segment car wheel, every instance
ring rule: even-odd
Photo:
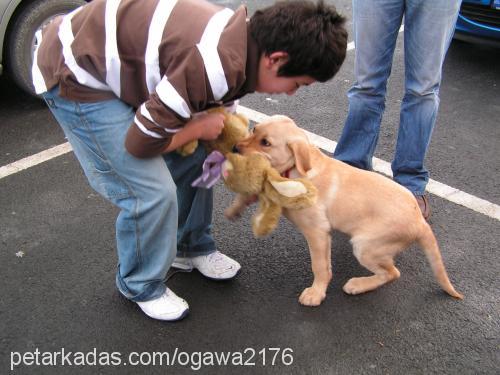
[[[33,2],[26,6],[18,15],[14,21],[8,40],[7,68],[11,77],[18,86],[29,94],[35,95],[31,72],[31,67],[33,59],[33,53],[36,47],[37,43],[35,36],[36,32],[58,15],[65,14],[74,9],[86,3],[84,0],[42,0]]]

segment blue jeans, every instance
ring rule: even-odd
[[[435,123],[439,104],[439,91],[444,58],[453,34],[461,0],[353,0],[353,21],[355,48],[355,83],[348,92],[349,108],[347,120],[333,157],[363,169],[372,169],[372,159],[378,139],[381,121],[384,110],[387,82],[391,72],[393,55],[400,26],[404,15],[405,93],[401,105],[399,129],[395,154],[392,164],[392,170],[396,181],[418,196],[424,194],[428,179],[428,172],[424,165],[424,161]]]
[[[213,201],[211,190],[193,188],[189,185],[200,174],[206,153],[203,147],[199,147],[193,155],[184,158],[173,153],[147,159],[138,159],[129,154],[124,147],[126,133],[134,118],[135,113],[132,107],[117,99],[91,103],[69,101],[58,96],[58,89],[54,88],[43,95],[51,111],[62,128],[76,155],[92,188],[120,209],[116,222],[116,234],[118,261],[116,284],[121,293],[133,301],[147,301],[160,296],[165,290],[166,275],[179,249],[182,256],[194,256],[215,252],[215,244],[210,233]]]

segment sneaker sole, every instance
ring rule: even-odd
[[[237,275],[238,276],[241,270],[241,267],[233,276],[226,278],[216,278],[209,276],[206,275],[201,272],[197,269],[196,270],[202,275],[206,278],[213,281],[226,281],[234,279]]]
[[[189,309],[186,309],[179,317],[171,319],[163,319],[154,317],[146,313],[139,307],[140,310],[147,316],[151,319],[158,320],[156,321],[172,322],[176,322],[181,320],[185,318],[189,313]]]

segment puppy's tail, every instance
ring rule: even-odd
[[[463,295],[456,291],[452,285],[449,279],[443,263],[440,251],[435,237],[429,225],[425,222],[425,226],[422,230],[422,233],[417,240],[420,246],[423,250],[430,264],[434,274],[438,282],[443,289],[445,291],[454,298],[463,299]]]

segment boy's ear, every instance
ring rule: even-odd
[[[265,55],[266,63],[266,67],[271,68],[275,68],[279,69],[279,67],[287,62],[289,57],[288,53],[284,51],[276,51],[269,54],[270,55]]]

